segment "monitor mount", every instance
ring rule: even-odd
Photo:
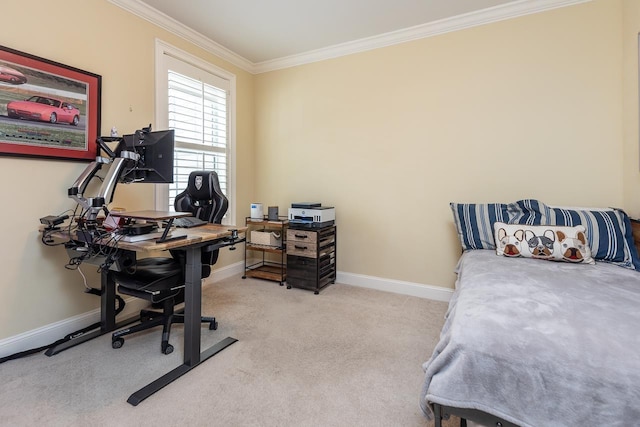
[[[107,142],[122,142],[124,138],[118,137],[103,137],[97,137],[96,142],[98,146],[98,154],[95,160],[88,165],[68,190],[68,196],[77,202],[82,208],[86,210],[85,219],[89,223],[95,223],[99,213],[103,210],[108,214],[106,206],[111,202],[117,183],[121,181],[121,176],[127,164],[133,163],[137,164],[140,159],[140,154],[134,151],[123,150],[117,155],[107,144]],[[98,194],[94,197],[85,197],[84,194],[89,183],[99,170],[106,165],[110,165],[109,170],[104,178]],[[151,131],[151,125],[136,132],[142,138]],[[102,150],[106,156],[100,156]]]

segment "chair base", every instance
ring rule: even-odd
[[[171,324],[178,323],[184,324],[185,320],[183,310],[173,313],[173,304],[169,303],[164,308],[163,313],[149,310],[140,310],[140,323],[124,329],[112,333],[112,348],[117,349],[121,348],[124,344],[124,336],[132,334],[158,326],[163,326],[161,346],[161,351],[164,355],[172,353],[174,348],[169,342]],[[214,317],[202,317],[201,319],[201,323],[209,323],[209,330],[216,330],[219,324]]]

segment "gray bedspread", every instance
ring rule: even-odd
[[[431,402],[461,408],[477,409],[522,426],[640,426],[640,272],[600,262],[595,265],[579,265],[531,259],[499,257],[491,250],[467,251],[459,261],[457,282],[440,339],[429,361],[424,364],[425,380],[421,396],[421,407],[429,419],[433,416]]]

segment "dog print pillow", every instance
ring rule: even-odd
[[[536,226],[517,224],[508,224],[497,221],[494,225],[494,233],[497,255],[511,257],[522,257],[587,264],[595,264],[586,235],[584,226],[554,226],[544,225]]]

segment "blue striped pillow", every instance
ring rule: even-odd
[[[508,222],[509,217],[506,204],[468,204],[450,203],[457,231],[463,250],[476,249],[495,249],[495,244],[493,226],[494,222]]]
[[[510,204],[508,208],[511,223],[533,225],[547,225],[570,226],[583,225],[586,230],[587,239],[590,243],[593,259],[607,261],[626,268],[640,270],[640,259],[634,244],[631,226],[629,218],[624,211],[612,208],[602,209],[569,208],[559,207],[550,207],[539,201],[530,199],[526,199]]]
[[[550,215],[549,212],[549,208],[540,201],[532,199],[523,199],[508,205],[508,210],[510,218],[510,223],[532,225],[552,225],[547,222]]]

